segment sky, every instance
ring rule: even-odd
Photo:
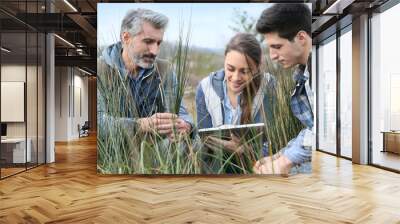
[[[178,39],[179,31],[179,25],[183,20],[186,31],[191,21],[191,33],[190,44],[197,47],[213,49],[223,49],[229,40],[236,33],[229,28],[229,26],[234,26],[234,10],[237,9],[247,11],[248,15],[256,19],[259,17],[262,11],[272,5],[268,3],[215,3],[211,4],[207,3],[99,3],[98,6],[97,26],[98,34],[98,46],[103,45],[108,45],[119,40],[120,25],[123,18],[129,9],[141,8],[150,9],[154,11],[159,12],[165,15],[169,18],[169,23],[166,31],[164,35],[164,41],[174,42]]]

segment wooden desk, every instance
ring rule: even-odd
[[[4,159],[6,163],[21,163],[30,162],[31,160],[31,145],[32,143],[30,138],[29,137],[26,141],[27,143],[26,152],[25,154],[25,138],[8,138],[4,139],[1,139],[1,156],[3,161]]]
[[[400,131],[395,131],[397,132],[388,131],[390,132],[380,132],[383,133],[383,151],[381,152],[391,152],[393,153],[400,154]]]

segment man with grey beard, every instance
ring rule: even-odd
[[[180,106],[179,113],[175,114],[171,112],[170,107],[167,102],[175,92],[176,86],[170,83],[176,83],[176,78],[168,62],[157,58],[168,21],[168,19],[165,15],[146,9],[136,9],[128,12],[122,22],[120,35],[121,41],[107,47],[103,52],[98,64],[98,88],[102,88],[103,92],[118,92],[113,100],[118,100],[120,109],[122,113],[111,115],[110,109],[113,105],[100,93],[98,101],[99,120],[100,126],[104,119],[111,116],[119,122],[123,122],[127,128],[133,128],[134,131],[147,132],[151,132],[156,131],[158,134],[167,136],[171,139],[175,138],[172,133],[187,134],[191,132],[193,125],[192,119],[182,104]],[[115,89],[116,83],[122,83],[118,88],[128,87],[126,92]],[[118,119],[115,118],[117,114]]]

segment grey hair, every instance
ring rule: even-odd
[[[153,25],[156,29],[163,29],[167,26],[168,22],[168,18],[164,15],[160,13],[155,12],[151,10],[138,8],[140,9],[135,9],[128,11],[123,20],[122,19],[120,35],[121,41],[123,32],[128,32],[132,35],[136,35],[140,33],[142,30],[142,25],[144,21],[148,22]]]

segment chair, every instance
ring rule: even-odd
[[[90,126],[89,121],[85,121],[84,125],[80,126],[78,123],[78,126],[79,138],[82,137],[87,137],[89,135],[88,131],[89,133]]]

